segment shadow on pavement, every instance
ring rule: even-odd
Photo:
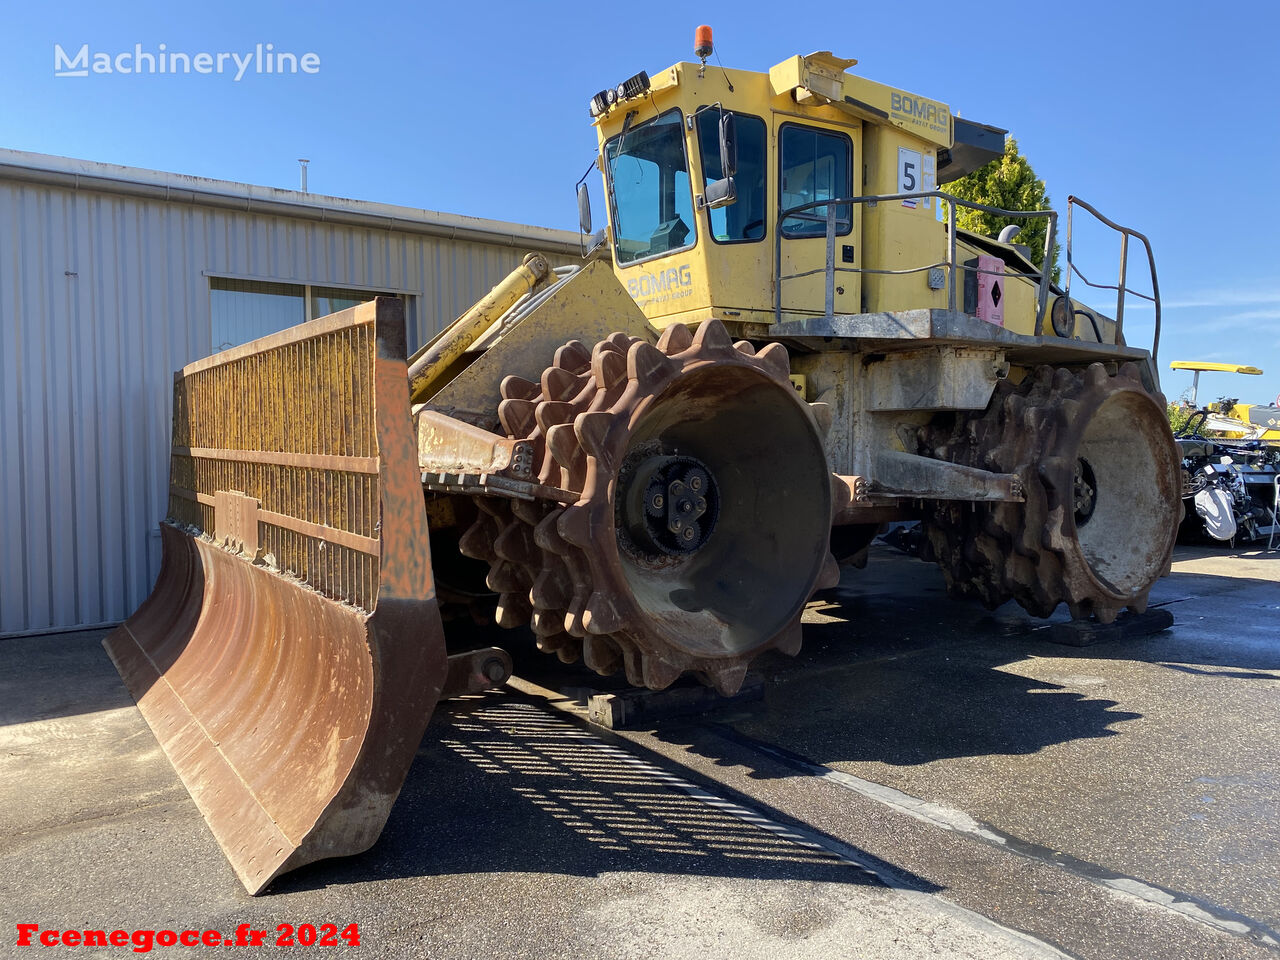
[[[594,876],[617,871],[751,879],[789,879],[879,885],[875,877],[841,852],[847,849],[812,831],[772,820],[770,812],[753,803],[749,809],[673,775],[539,707],[509,696],[494,695],[452,702],[434,718],[382,838],[370,852],[358,858],[313,865],[283,877],[269,889],[275,894],[321,886],[425,875],[495,873]],[[930,892],[939,888],[890,866],[906,885]],[[867,861],[879,863],[871,855],[856,853]]]
[[[1073,647],[1050,642],[1043,631],[1048,623],[1069,619],[1064,607],[1050,622],[1031,617],[1012,602],[990,612],[974,604],[949,598],[934,567],[882,547],[864,571],[846,570],[840,586],[821,595],[805,615],[804,646],[796,659],[768,653],[754,664],[766,678],[766,702],[722,710],[723,722],[751,738],[777,744],[822,764],[867,761],[908,767],[948,758],[1031,754],[1058,743],[1123,735],[1125,723],[1141,716],[1110,700],[1026,677],[1008,667],[1030,658],[1133,661],[1189,673],[1245,679],[1280,679],[1263,671],[1280,669],[1280,644],[1270,628],[1257,633],[1259,606],[1280,604],[1273,582],[1177,573],[1158,582],[1151,602],[1168,604],[1175,615],[1175,628],[1155,635]],[[657,723],[656,735],[726,766],[745,762],[739,750],[696,731],[697,720]],[[1238,632],[1219,621],[1207,630],[1203,621],[1225,609],[1242,621]],[[791,775],[762,762],[753,774],[761,778]]]
[[[132,706],[134,702],[101,645],[101,640],[111,631],[101,629],[72,633],[0,639],[0,726],[52,719]]]

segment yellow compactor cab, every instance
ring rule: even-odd
[[[1072,212],[1100,218],[1121,248],[1146,250],[1151,293],[1132,291],[1123,257],[1111,318],[1048,282],[1015,244],[953,230],[939,186],[1001,154],[1004,131],[958,119],[945,102],[864,79],[831,53],[791,57],[764,73],[706,67],[711,32],[702,28],[692,62],[616,80],[589,101],[608,200],[607,228],[587,262],[556,266],[536,253],[427,345],[406,359],[401,301],[382,298],[195,362],[175,376],[170,508],[163,526],[164,564],[153,595],[105,645],[247,889],[261,891],[276,875],[318,858],[361,852],[377,839],[438,699],[500,683],[512,664],[504,649],[471,650],[446,624],[472,618],[519,630],[507,640],[657,690],[685,676],[732,695],[759,654],[800,650],[802,613],[814,591],[839,582],[838,562],[863,562],[869,542],[887,521],[916,519],[953,595],[1109,622],[1126,609],[1143,612],[1153,582],[1167,570],[1180,510],[1180,469],[1153,363],[1159,334],[1159,293],[1146,239],[1071,198],[1063,224],[1051,210],[1011,215],[1042,217],[1072,263]],[[1123,303],[1136,294],[1155,301],[1152,349],[1124,342]],[[591,236],[590,205],[579,190],[581,226]]]
[[[638,74],[592,97],[590,109],[601,147],[598,162],[609,196],[609,236],[618,277],[655,327],[715,318],[747,337],[780,320],[826,313],[853,314],[953,306],[1018,333],[1035,334],[1039,287],[1032,267],[1023,248],[974,235],[959,235],[951,252],[943,201],[929,193],[1002,155],[1005,130],[955,117],[945,102],[869,80],[849,71],[858,62],[824,52],[788,58],[764,74],[681,62],[656,74]],[[1114,325],[1097,315],[1077,335],[1114,343]],[[829,304],[825,287],[828,210],[835,220],[831,253],[836,278]],[[731,158],[722,157],[721,130],[727,118],[732,125]],[[880,202],[865,198],[916,194]],[[948,260],[969,268],[951,272]],[[726,178],[725,159],[736,168]]]

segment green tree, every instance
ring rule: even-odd
[[[1176,434],[1185,427],[1191,415],[1195,410],[1187,402],[1167,403],[1167,415],[1172,431]]]
[[[1002,157],[987,164],[959,179],[943,185],[942,189],[960,199],[1008,210],[1046,210],[1051,208],[1044,182],[1037,177],[1027,160],[1019,151],[1016,139],[1008,136]],[[957,205],[957,224],[959,228],[994,237],[1008,224],[1020,225],[1021,229],[1014,242],[1030,247],[1030,260],[1038,267],[1042,265],[1048,218],[1017,218],[1003,217]],[[1051,279],[1055,283],[1059,282],[1058,245],[1055,241],[1052,257]],[[944,200],[943,212],[948,211]]]

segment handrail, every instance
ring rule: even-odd
[[[956,310],[956,291],[958,271],[962,269],[978,273],[998,273],[956,263],[956,208],[960,206],[996,215],[1017,218],[1047,217],[1049,223],[1045,243],[1043,266],[1039,271],[1013,274],[1038,281],[1038,293],[1035,332],[1041,334],[1046,309],[1049,285],[1047,272],[1056,238],[1057,212],[1050,210],[1026,211],[1006,210],[954,197],[939,189],[914,193],[863,196],[817,200],[782,210],[778,217],[775,234],[775,322],[782,322],[782,281],[819,273],[818,269],[787,275],[781,275],[783,224],[787,219],[797,216],[816,222],[826,221],[826,264],[821,270],[826,276],[824,304],[826,317],[834,313],[834,273],[839,272],[902,275],[944,267],[949,271],[948,305],[950,310]],[[948,201],[948,248],[946,261],[900,270],[885,270],[856,267],[836,267],[834,253],[836,208],[858,204],[922,199],[933,198]],[[803,212],[820,207],[827,207],[825,217],[803,216]],[[1006,271],[997,271],[1002,277]]]
[[[1092,205],[1073,195],[1068,197],[1066,258],[1068,266],[1064,295],[1069,297],[1071,274],[1076,273],[1086,285],[1099,289],[1117,290],[1117,304],[1115,320],[1117,343],[1122,339],[1123,315],[1126,294],[1132,294],[1153,303],[1155,313],[1153,343],[1151,353],[1152,362],[1156,362],[1161,329],[1161,308],[1158,282],[1151,244],[1146,236],[1132,229],[1120,225],[1099,213]],[[1121,234],[1121,248],[1118,285],[1094,284],[1074,264],[1072,258],[1072,212],[1075,205],[1080,206],[1102,223]],[[1145,247],[1149,265],[1153,293],[1149,296],[1138,291],[1128,289],[1126,285],[1128,242],[1130,236],[1140,239]]]

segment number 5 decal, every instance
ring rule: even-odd
[[[898,193],[912,193],[921,191],[920,176],[922,157],[921,152],[899,147],[899,178]],[[903,206],[913,208],[917,206],[917,200],[902,200]]]

